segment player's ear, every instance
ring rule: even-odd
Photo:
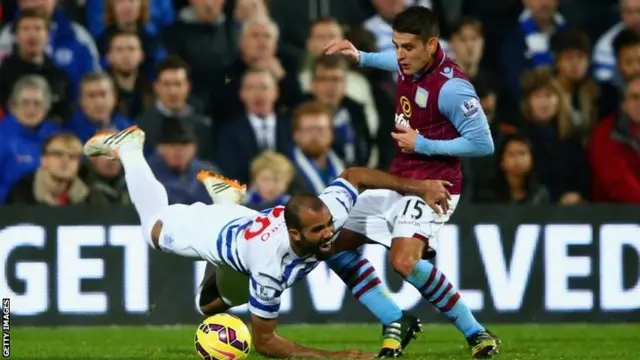
[[[438,38],[434,37],[431,37],[427,42],[427,46],[429,50],[430,53],[434,54],[437,50],[438,44],[439,46],[439,42]]]
[[[290,228],[289,227],[288,231],[290,238],[294,240],[295,241],[300,241],[300,231],[296,229]]]

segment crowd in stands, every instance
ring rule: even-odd
[[[98,132],[115,132],[135,124],[146,132],[146,157],[156,176],[166,187],[171,203],[212,202],[195,176],[201,170],[211,170],[250,185],[246,205],[258,209],[285,203],[290,195],[302,192],[319,193],[349,165],[387,168],[394,156],[395,73],[352,65],[342,57],[322,53],[328,42],[347,38],[363,51],[394,51],[390,19],[410,5],[431,6],[441,21],[441,47],[462,67],[474,86],[490,125],[496,148],[494,156],[464,159],[465,182],[463,200],[474,203],[556,204],[569,205],[592,202],[640,204],[640,0],[551,0],[49,0],[6,0],[1,3],[0,56],[0,204],[44,204],[54,206],[73,204],[126,204],[130,203],[120,161],[82,156],[82,144]]]

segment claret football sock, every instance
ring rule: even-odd
[[[372,264],[356,250],[350,250],[341,252],[336,254],[327,261],[330,267],[343,281],[348,286],[355,298],[374,314],[384,325],[390,324],[402,318],[402,311],[399,307],[391,298],[386,288],[379,278]]]
[[[160,213],[168,206],[168,196],[164,187],[155,177],[151,169],[145,159],[141,149],[133,144],[126,143],[120,147],[119,156],[125,171],[125,179],[131,200],[140,218],[142,227],[145,234],[150,234],[152,227]],[[145,239],[148,243],[150,240],[145,235]]]
[[[466,338],[474,334],[486,330],[477,321],[471,311],[462,300],[457,290],[448,280],[445,275],[432,264],[425,260],[420,260],[406,279],[410,283],[419,290],[423,297],[454,323],[457,328],[461,331]]]

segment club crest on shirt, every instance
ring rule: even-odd
[[[428,96],[429,94],[427,90],[421,87],[418,87],[416,91],[414,101],[420,108],[424,108],[427,106]]]
[[[468,118],[473,117],[478,114],[481,110],[481,105],[478,99],[472,98],[467,100],[466,100],[459,106],[462,110],[464,117]]]

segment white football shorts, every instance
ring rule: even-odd
[[[433,250],[437,250],[437,233],[451,217],[458,203],[460,195],[453,195],[449,203],[449,211],[441,216],[436,214],[419,196],[404,196],[394,191],[385,189],[383,190],[367,190],[360,194],[356,203],[349,215],[347,222],[343,228],[362,234],[374,242],[390,248],[392,239],[399,237],[415,237],[428,239],[428,244]]]

